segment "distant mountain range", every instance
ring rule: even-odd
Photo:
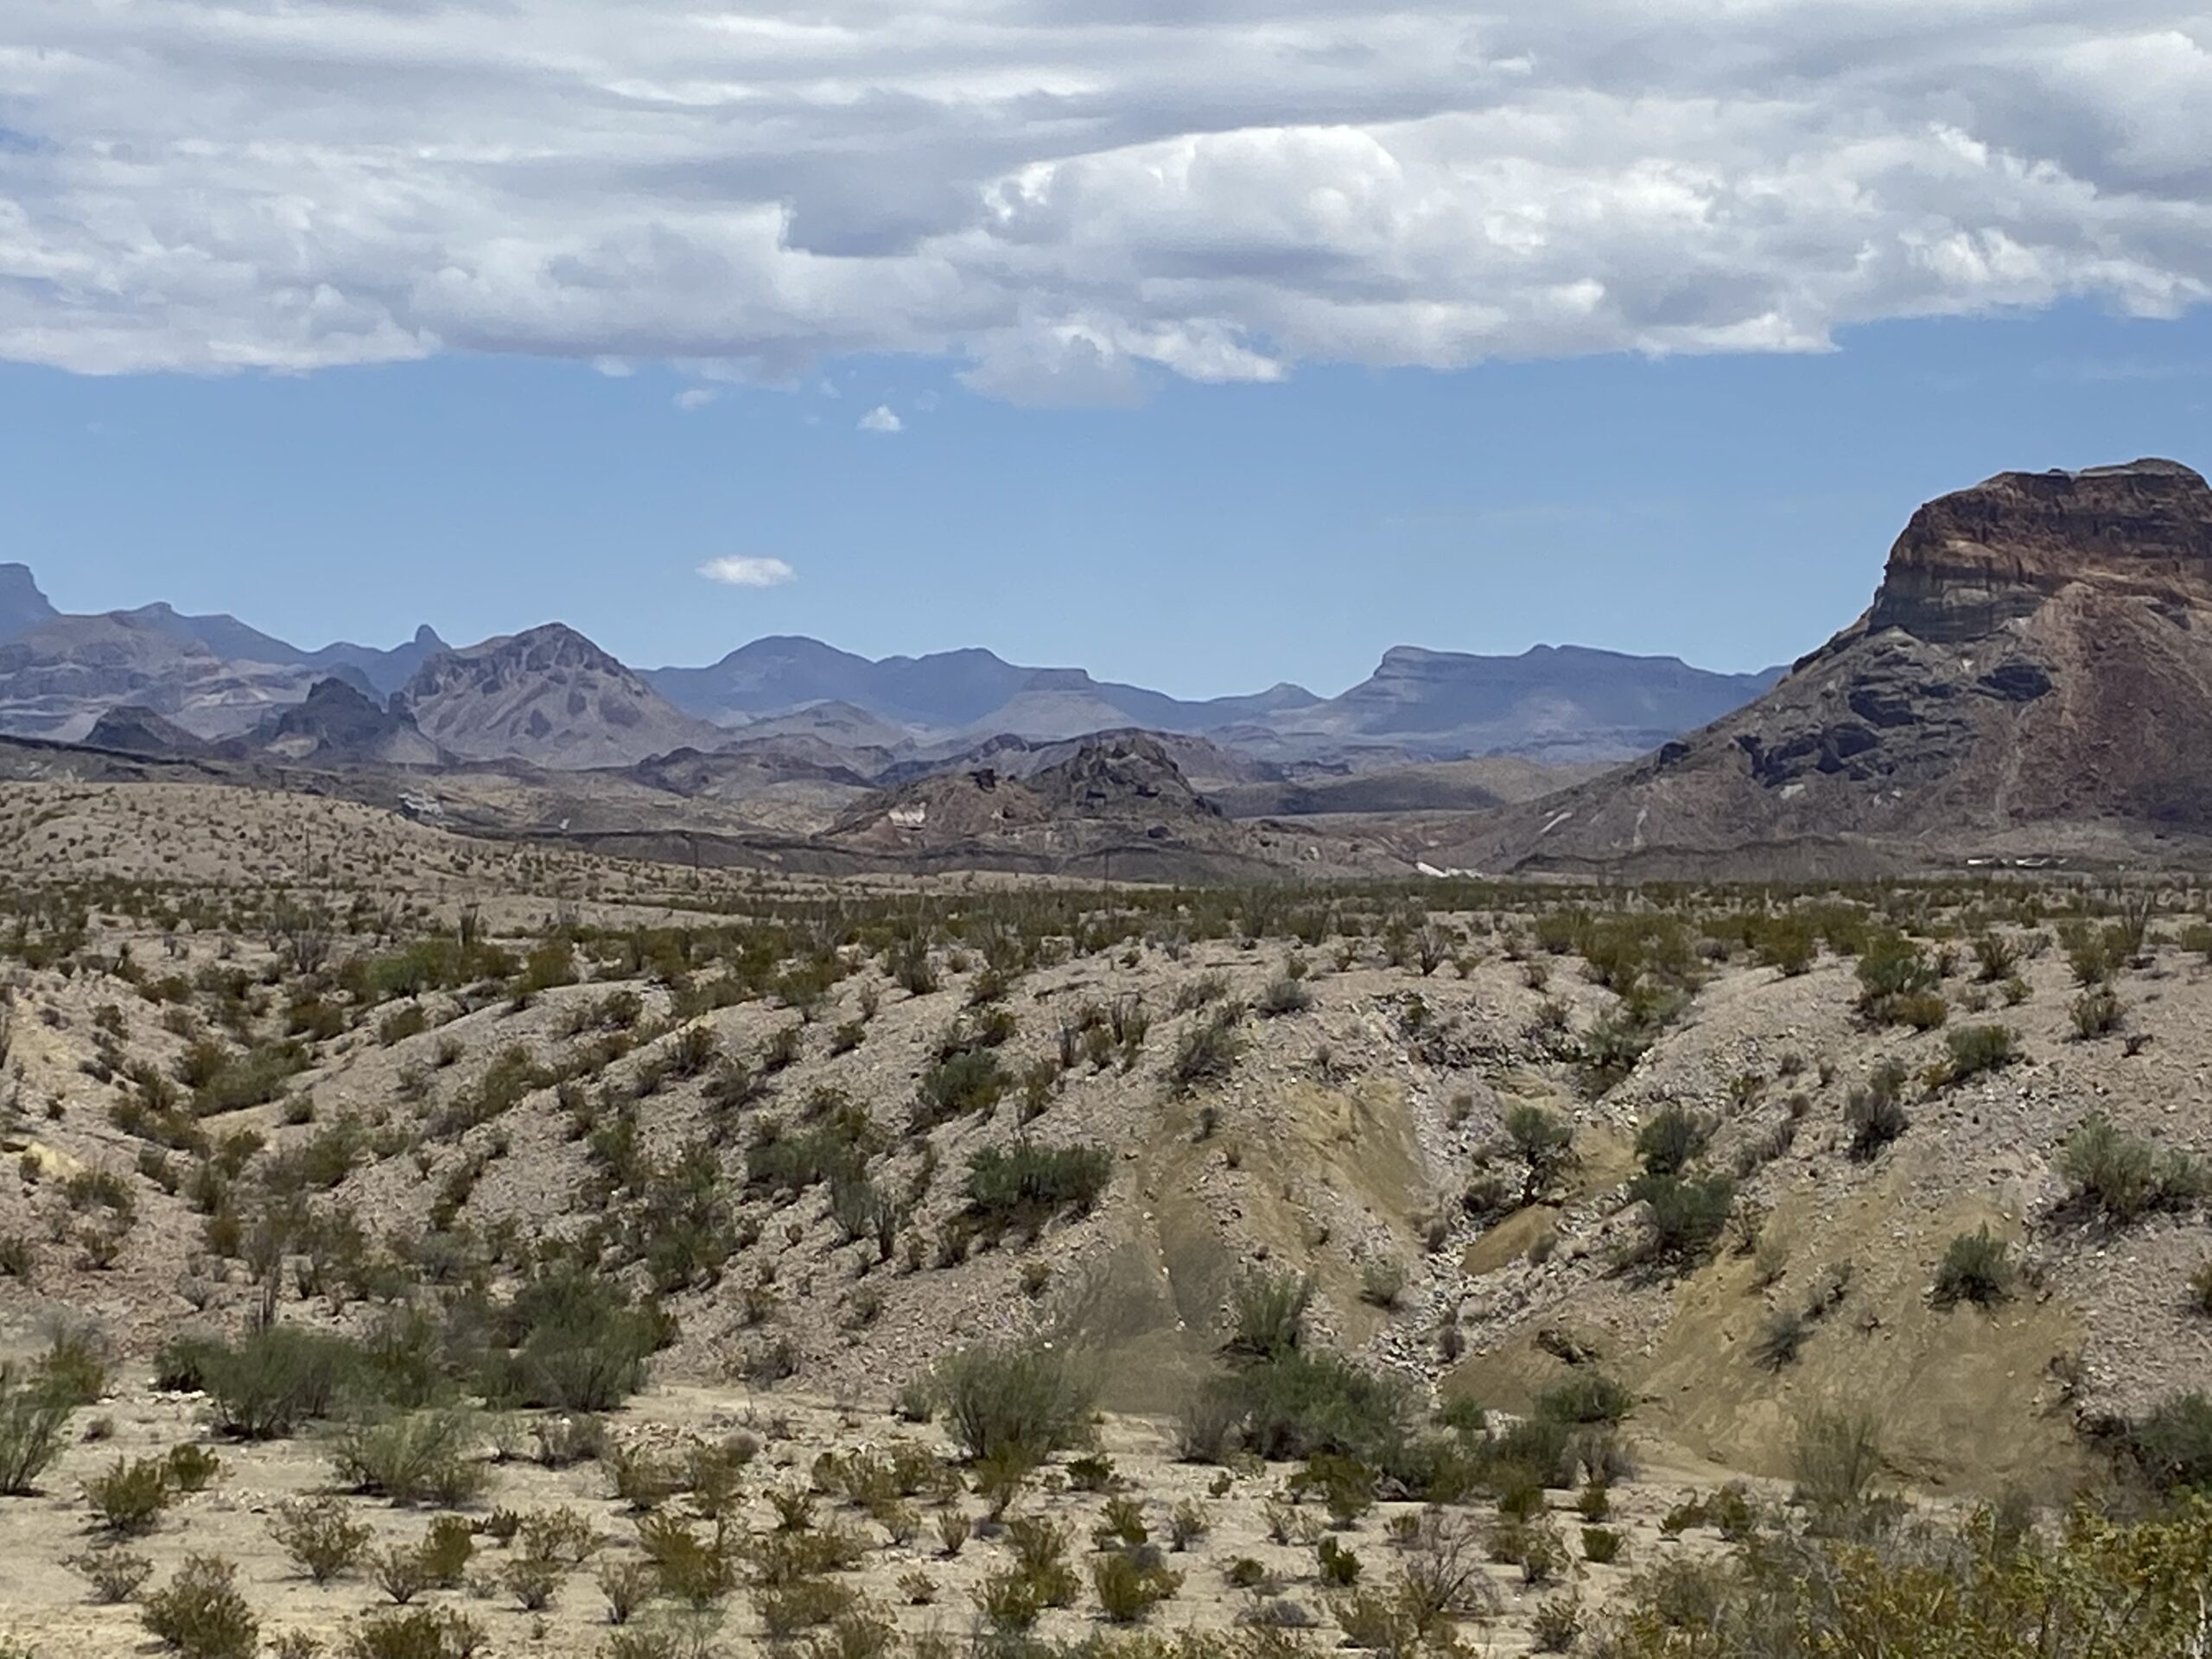
[[[23,564],[0,565],[0,734],[78,741],[95,732],[182,733],[206,741],[327,741],[325,732],[366,734],[361,710],[309,721],[310,732],[275,733],[271,713],[305,703],[320,682],[340,680],[401,724],[374,730],[376,753],[516,760],[567,769],[627,766],[683,749],[711,753],[742,745],[803,745],[835,765],[838,753],[880,752],[880,765],[946,760],[1001,736],[1043,743],[1130,728],[1205,738],[1230,756],[1349,772],[1382,766],[1499,754],[1575,765],[1626,760],[1725,715],[1770,688],[1781,672],[1724,676],[1668,659],[1548,645],[1508,658],[1396,647],[1367,680],[1333,698],[1286,683],[1255,695],[1194,701],[1092,677],[1080,669],[1021,667],[981,648],[874,661],[801,637],[756,639],[709,666],[632,670],[562,623],[456,649],[428,627],[391,650],[345,643],[304,650],[224,614],[187,615],[163,603],[87,616],[57,613]]]

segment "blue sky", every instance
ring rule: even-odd
[[[0,66],[0,466],[15,545],[64,606],[219,608],[302,642],[398,639],[424,619],[458,641],[561,617],[637,664],[705,661],[763,632],[805,632],[872,655],[969,645],[1198,695],[1288,678],[1338,690],[1395,642],[1494,652],[1571,639],[1745,670],[1802,652],[1859,611],[1911,506],[1993,471],[2165,454],[2202,464],[2212,275],[2212,20],[2194,0],[12,0]],[[783,586],[720,587],[696,574],[712,560],[782,561]]]
[[[0,369],[0,423],[11,543],[61,607],[95,610],[164,597],[183,608],[223,610],[308,645],[345,632],[389,644],[427,620],[455,641],[562,618],[633,663],[703,662],[760,633],[807,632],[872,656],[982,643],[1018,661],[1076,664],[1191,696],[1253,689],[1287,677],[1329,693],[1362,677],[1391,643],[1497,652],[1572,640],[1746,670],[1810,648],[1864,607],[1890,542],[1917,501],[2004,468],[2086,465],[2158,452],[2202,465],[2212,434],[2212,330],[2202,313],[2167,324],[2066,308],[2024,320],[1891,324],[1853,333],[1833,354],[1587,359],[1433,371],[1305,370],[1273,385],[1218,386],[1169,381],[1138,409],[1021,409],[968,391],[931,362],[877,359],[833,366],[825,393],[728,388],[702,409],[677,407],[688,380],[660,369],[613,378],[584,365],[469,357],[298,375],[77,377],[33,366]],[[715,556],[781,557],[797,580],[766,590],[718,587],[695,573]],[[880,404],[900,415],[896,435],[860,431],[859,416]]]

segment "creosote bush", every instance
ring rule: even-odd
[[[346,1636],[344,1650],[347,1659],[471,1659],[484,1649],[486,1639],[485,1630],[474,1619],[454,1608],[410,1608],[369,1614]]]
[[[1719,1240],[1734,1205],[1735,1183],[1729,1176],[1715,1173],[1686,1179],[1646,1173],[1630,1184],[1630,1197],[1644,1205],[1645,1232],[1633,1248],[1634,1259],[1654,1267],[1681,1268],[1706,1259]]]
[[[1033,1230],[1065,1210],[1087,1214],[1104,1192],[1111,1176],[1112,1155],[1101,1147],[1045,1147],[1023,1141],[982,1148],[972,1154],[964,1186],[969,1217],[978,1230],[992,1236],[1015,1229]]]
[[[1034,1466],[1058,1451],[1082,1444],[1089,1438],[1091,1395],[1062,1355],[1045,1348],[1035,1346],[963,1349],[940,1359],[931,1376],[949,1433],[971,1461],[1013,1456]]]
[[[1677,1176],[1703,1152],[1711,1136],[1707,1125],[1679,1106],[1667,1105],[1644,1121],[1638,1129],[1635,1148],[1647,1173],[1660,1176]]]
[[[1239,1027],[1241,1010],[1233,1005],[1219,1007],[1195,1020],[1180,1038],[1168,1063],[1166,1075],[1171,1086],[1177,1094],[1188,1095],[1229,1080],[1241,1058],[1246,1044]]]
[[[1864,1085],[1849,1091],[1844,1115],[1846,1126],[1850,1131],[1849,1154],[1855,1161],[1869,1161],[1906,1131],[1910,1122],[1900,1096],[1910,1075],[1902,1065],[1891,1059],[1875,1068]]]
[[[1703,1659],[1818,1659],[1821,1656],[1884,1654],[1906,1659],[2016,1659],[2060,1653],[2088,1659],[2188,1655],[2202,1637],[2202,1564],[2212,1554],[2212,1506],[2199,1500],[2129,1524],[2082,1510],[2057,1529],[2024,1530],[1984,1510],[1959,1526],[1745,1537],[1721,1560],[1674,1560],[1640,1574],[1606,1623],[1605,1659],[1667,1659],[1692,1651]]]
[[[183,1659],[254,1659],[259,1624],[248,1600],[237,1586],[235,1567],[218,1556],[189,1555],[167,1585],[143,1598],[141,1618],[148,1630]]]
[[[2212,1177],[2200,1163],[2183,1154],[2163,1151],[2141,1138],[2122,1130],[2101,1113],[2088,1117],[2060,1147],[2058,1170],[2070,1185],[2073,1204],[2111,1225],[2126,1225],[2159,1211],[2183,1208],[2212,1192]]]
[[[1863,1412],[1815,1410],[1800,1421],[1791,1451],[1791,1465],[1798,1500],[1815,1509],[1834,1512],[1853,1510],[1863,1501],[1881,1463],[1880,1433],[1875,1419]]]
[[[250,1333],[233,1344],[189,1340],[171,1344],[157,1363],[158,1382],[204,1389],[212,1400],[217,1432],[243,1439],[263,1440],[289,1434],[304,1422],[328,1414],[359,1373],[361,1355],[354,1344],[341,1338],[280,1323]]]
[[[166,1461],[156,1458],[127,1461],[118,1459],[103,1473],[86,1482],[86,1502],[100,1528],[118,1537],[137,1537],[153,1531],[174,1497],[172,1484]]]
[[[2005,1244],[1993,1235],[1985,1223],[1974,1233],[1953,1236],[1937,1268],[1932,1294],[1937,1306],[1950,1306],[1964,1300],[1986,1308],[2004,1300],[2009,1294],[2013,1273]]]
[[[334,1474],[352,1490],[405,1503],[430,1503],[449,1507],[465,1504],[482,1493],[488,1473],[473,1457],[479,1434],[472,1414],[456,1408],[435,1408],[346,1425],[340,1432],[331,1458]]]
[[[68,1400],[43,1378],[25,1376],[9,1367],[0,1365],[0,1496],[23,1496],[35,1491],[37,1480],[61,1452],[71,1408]]]
[[[2069,1021],[2078,1040],[2089,1041],[2117,1033],[2124,1024],[2125,1010],[2116,991],[2108,985],[2098,984],[2082,991],[2069,1006]]]
[[[2011,1029],[1998,1024],[1979,1024],[1955,1027],[1945,1034],[1948,1054],[1948,1081],[1955,1084],[1981,1074],[2003,1068],[2018,1057],[2017,1039]]]
[[[344,1502],[332,1498],[298,1498],[280,1503],[268,1526],[271,1536],[303,1573],[318,1585],[326,1583],[359,1565],[373,1532],[371,1528],[353,1519]]]
[[[1506,1110],[1503,1125],[1512,1152],[1523,1164],[1524,1174],[1519,1201],[1524,1205],[1540,1202],[1573,1165],[1573,1126],[1561,1117],[1532,1103],[1520,1103]]]

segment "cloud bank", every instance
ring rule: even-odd
[[[757,556],[721,556],[701,564],[697,573],[711,582],[740,588],[763,588],[783,585],[797,580],[794,567],[780,558]]]
[[[582,0],[14,0],[0,53],[0,356],[79,371],[298,369],[465,352],[675,362],[719,376],[787,381],[840,354],[896,352],[949,357],[978,391],[1030,402],[1128,400],[1158,377],[1268,381],[1311,362],[1456,367],[1496,356],[1822,349],[1843,324],[2092,301],[2137,315],[2172,315],[2212,288],[2212,22],[2189,0],[1519,0],[1484,9],[1414,1],[1381,10],[1341,0],[767,0],[748,6]]]

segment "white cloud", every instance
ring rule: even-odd
[[[2212,296],[2212,25],[2200,0],[1549,0],[1238,1],[1234,5],[1055,0],[766,0],[741,10],[632,0],[613,32],[597,0],[170,0],[158,7],[14,0],[0,68],[0,356],[89,372],[309,368],[461,351],[572,357],[613,373],[667,360],[730,378],[802,384],[830,359],[890,353],[950,358],[976,389],[1029,401],[1126,401],[1161,377],[1266,381],[1309,361],[1450,367],[1497,356],[1821,349],[1847,323],[2092,301],[2138,315],[2170,315]]]
[[[783,585],[796,580],[797,572],[790,563],[778,557],[731,556],[713,559],[699,566],[697,574],[712,582],[741,588],[763,588]]]
[[[673,400],[674,406],[681,411],[688,413],[694,412],[705,408],[715,401],[719,394],[715,389],[693,386],[677,393]]]
[[[887,405],[877,405],[861,416],[857,423],[858,429],[864,432],[883,435],[895,435],[904,430],[904,423],[897,414]]]

